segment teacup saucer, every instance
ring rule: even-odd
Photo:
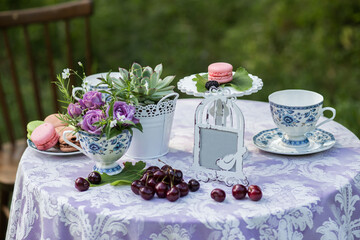
[[[330,133],[321,129],[316,129],[306,135],[309,140],[309,144],[303,147],[289,147],[284,144],[281,139],[283,134],[277,127],[273,129],[265,130],[260,132],[253,137],[253,141],[255,145],[260,149],[269,152],[278,154],[289,155],[302,155],[315,153],[323,151],[328,149],[332,147],[336,142],[334,136]]]

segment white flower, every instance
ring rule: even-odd
[[[110,122],[110,127],[112,128],[116,126],[117,124],[117,120],[114,120]]]
[[[82,67],[83,66],[81,62],[79,60],[78,65]]]
[[[62,74],[62,78],[65,79],[69,78],[70,74],[70,70],[71,69],[67,68],[63,70]]]
[[[120,115],[120,113],[117,113],[116,118],[117,116],[117,119],[123,122],[124,120],[125,122],[125,116],[124,115]]]

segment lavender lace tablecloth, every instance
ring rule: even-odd
[[[324,125],[323,129],[334,134],[337,142],[332,149],[316,154],[303,156],[284,156],[267,153],[257,149],[252,142],[252,138],[258,131],[276,127],[272,121],[268,104],[261,102],[239,100],[238,104],[245,116],[246,126],[245,143],[250,154],[244,161],[244,171],[250,183],[259,185],[263,191],[263,198],[258,203],[248,200],[235,200],[231,195],[231,189],[216,182],[202,183],[200,190],[172,203],[164,199],[155,198],[148,202],[132,193],[129,186],[114,187],[109,185],[93,188],[85,192],[79,192],[74,187],[74,180],[80,176],[86,177],[94,164],[83,155],[60,157],[44,155],[28,148],[24,153],[18,170],[7,235],[7,239],[147,239],[155,240],[218,239],[338,239],[360,239],[360,141],[356,136],[340,124],[333,122]],[[178,101],[174,121],[169,153],[161,159],[184,171],[192,164],[194,120],[195,108],[201,100],[187,99]],[[225,190],[227,197],[224,202],[218,203],[210,198],[210,191],[217,186]],[[125,157],[121,160],[132,160]]]

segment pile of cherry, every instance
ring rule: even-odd
[[[166,198],[172,202],[177,201],[181,197],[188,195],[189,191],[193,192],[197,191],[201,187],[198,181],[192,178],[187,184],[184,180],[182,170],[174,169],[170,166],[166,164],[160,168],[156,166],[149,166],[144,173],[141,178],[132,182],[131,187],[132,191],[136,194],[141,196],[144,200],[149,200],[153,198],[155,194],[160,198]]]

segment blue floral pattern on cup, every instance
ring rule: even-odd
[[[111,175],[119,173],[123,169],[115,162],[118,160],[125,154],[129,147],[132,139],[132,134],[128,130],[124,130],[122,133],[109,139],[106,138],[105,134],[101,136],[81,131],[78,132],[78,138],[83,151],[85,155],[86,155],[96,162],[96,165],[94,166],[94,170]]]
[[[312,131],[320,116],[320,110],[322,106],[323,102],[314,105],[303,107],[297,107],[285,106],[277,104],[270,102],[270,108],[272,115],[275,124],[281,128],[292,128],[294,129],[300,127],[307,129],[309,129],[305,131]],[[291,146],[301,146],[305,145],[309,143],[308,139],[304,135],[298,139],[290,139],[286,133],[282,138],[283,144]]]
[[[132,137],[131,133],[127,130],[122,133],[108,140],[105,135],[101,137],[98,135],[90,134],[85,132],[79,131],[79,140],[82,147],[86,155],[105,155],[110,154],[115,155],[124,154],[128,148],[130,144]]]
[[[275,123],[283,125],[287,127],[297,127],[298,125],[311,127],[315,124],[320,116],[319,116],[317,108],[322,106],[322,102],[318,104],[312,106],[302,107],[291,107],[279,105],[274,103],[270,102],[270,109]]]

